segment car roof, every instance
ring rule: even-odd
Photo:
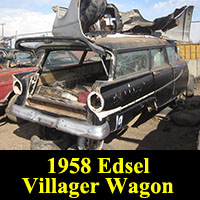
[[[111,37],[107,37],[96,39],[94,43],[97,45],[99,45],[105,47],[109,49],[116,50],[132,48],[151,47],[156,46],[160,46],[169,45],[170,43],[170,42],[164,39],[162,39],[150,36],[133,36],[129,35],[131,36]]]
[[[52,48],[53,50],[65,48],[75,48],[74,50],[78,49],[81,50],[89,50],[89,49],[98,53],[106,55],[105,54],[105,49],[108,49],[112,51],[125,49],[136,48],[147,47],[171,45],[169,44],[172,43],[167,40],[158,38],[151,36],[142,36],[115,34],[113,35],[109,35],[105,37],[101,38],[91,39],[86,38],[66,37],[49,37],[27,38],[22,38],[16,41],[16,49],[25,50],[36,50],[36,51],[42,48],[50,49]],[[23,44],[27,42],[41,42],[41,46],[39,45],[40,46],[34,48],[30,47],[24,47]]]

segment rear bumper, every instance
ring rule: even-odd
[[[107,121],[106,123],[105,123],[99,126],[89,125],[85,122],[77,119],[73,119],[66,117],[55,117],[48,115],[42,113],[36,110],[27,107],[21,106],[14,104],[11,108],[11,112],[16,116],[19,118],[36,123],[52,128],[54,128],[60,131],[74,135],[80,137],[85,137],[91,139],[98,140],[102,140],[106,138],[110,133],[110,127]]]

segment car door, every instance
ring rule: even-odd
[[[104,117],[106,117],[110,124],[111,131],[117,130],[126,125],[147,105],[155,100],[153,93],[154,89],[154,85],[153,76],[150,70],[150,61],[149,50],[134,50],[130,51],[117,52],[116,59],[115,80],[102,84],[101,85],[101,92],[102,96],[105,101],[104,109],[106,110]]]
[[[173,71],[174,80],[173,87],[174,87],[173,90],[172,98],[174,98],[186,90],[187,83],[188,79],[188,68],[186,62],[180,59],[180,57],[176,51],[176,48],[173,46],[171,46],[166,48],[169,62],[172,67]]]
[[[154,85],[155,95],[157,100],[156,101],[158,107],[162,107],[164,105],[169,102],[172,97],[173,87],[173,70],[171,66],[168,63],[166,56],[166,52],[164,47],[160,48],[151,49],[151,69],[153,74],[154,80]]]

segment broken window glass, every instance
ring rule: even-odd
[[[169,63],[173,62],[177,60],[179,60],[179,56],[177,52],[176,51],[175,47],[167,47],[167,49],[166,47],[167,51]]]
[[[142,72],[143,71],[148,70],[149,66],[149,61],[148,50],[143,50],[141,51],[137,51],[131,52],[121,53],[117,55],[117,61],[116,74],[116,78],[119,77],[130,74],[138,72]]]
[[[160,49],[155,49],[151,50],[151,64],[152,68],[156,68],[167,64],[165,59],[164,48],[158,48]]]

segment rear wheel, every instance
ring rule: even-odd
[[[34,150],[65,150],[75,144],[76,140],[74,137],[68,134],[66,134],[56,130],[56,129],[51,128],[40,125],[39,126],[39,137],[37,136],[36,135],[31,138],[31,149]]]
[[[63,138],[64,134],[62,133],[61,133],[55,129],[47,127],[40,125],[39,124],[39,128],[40,138],[44,140],[59,140]]]
[[[94,140],[86,138],[78,138],[77,146],[78,150],[114,150],[114,149],[111,145],[107,144],[104,143],[104,140]]]
[[[198,150],[200,150],[200,130],[199,132],[198,140],[197,144],[198,142],[197,149]]]
[[[77,140],[77,137],[57,131],[58,130],[50,128],[40,125],[39,126],[39,131],[40,135],[39,137],[35,136],[32,137],[31,142],[31,149],[34,150],[47,150],[45,149],[52,150],[64,149],[71,150],[114,150],[114,148],[108,144],[104,144],[104,140],[94,140],[86,138],[80,137]]]
[[[187,86],[186,97],[190,97],[189,98],[194,96],[194,84],[195,80],[194,82],[195,79],[193,75],[189,75],[188,85]]]

